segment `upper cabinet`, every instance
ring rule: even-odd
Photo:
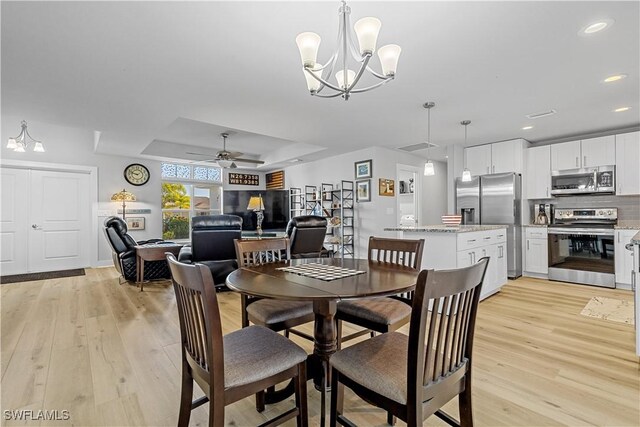
[[[551,176],[551,145],[537,147],[526,149],[527,155],[526,167],[524,176],[525,188],[525,198],[530,199],[543,199],[550,198]]]
[[[630,133],[616,135],[615,139],[616,175],[616,195],[640,195],[640,132],[632,132]]]
[[[561,170],[610,165],[616,164],[616,152],[615,135],[594,138],[551,145],[551,171]]]
[[[485,175],[491,173],[491,146],[490,144],[484,145],[469,147],[464,150],[466,168],[470,171],[473,176]]]
[[[560,170],[579,168],[580,167],[580,159],[581,155],[580,140],[558,144],[551,145],[551,170],[555,171]]]
[[[591,167],[600,166],[615,165],[616,161],[616,154],[615,135],[601,137],[581,140],[582,162],[582,167]]]
[[[473,176],[483,175],[497,173],[504,173],[509,172],[522,173],[523,169],[524,148],[526,148],[527,142],[521,139],[507,141],[465,148],[464,152],[466,169],[467,167]]]

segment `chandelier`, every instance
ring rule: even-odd
[[[317,54],[321,39],[318,34],[311,32],[304,32],[295,37],[302,61],[308,89],[311,95],[326,98],[341,96],[344,100],[348,100],[351,94],[364,92],[377,88],[394,79],[401,50],[400,46],[391,44],[380,47],[377,51],[382,70],[381,74],[371,69],[369,63],[376,49],[377,38],[381,27],[381,21],[374,17],[366,17],[359,20],[353,25],[358,44],[356,47],[351,31],[349,17],[351,10],[343,0],[339,10],[339,25],[336,51],[325,64],[317,63]],[[355,89],[365,71],[382,81],[367,87]],[[349,55],[355,60],[359,67],[358,72],[348,68],[348,59]],[[333,84],[328,81],[336,69],[335,78],[338,84]],[[327,94],[320,94],[327,87],[335,92]]]
[[[12,149],[16,152],[25,152],[28,146],[33,145],[32,150],[35,152],[45,152],[45,150],[42,142],[34,139],[29,133],[27,129],[27,122],[23,120],[21,123],[21,131],[19,135],[15,137],[10,137],[7,144],[6,148]]]

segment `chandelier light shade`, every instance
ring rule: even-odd
[[[371,54],[375,51],[378,35],[382,24],[380,20],[374,17],[367,17],[359,20],[354,24],[354,28],[358,41],[361,55]]]
[[[305,32],[300,34],[296,37],[296,41],[302,60],[303,66],[312,68],[315,66],[317,57],[318,50],[321,40],[320,36],[318,34],[311,32]]]
[[[29,133],[27,129],[27,122],[23,120],[21,123],[21,131],[18,136],[9,138],[6,147],[7,149],[11,149],[16,152],[24,153],[28,147],[32,147],[32,151],[37,152],[45,152],[44,146],[42,142],[34,139]]]
[[[341,97],[347,101],[351,94],[365,92],[379,87],[395,78],[401,48],[397,45],[387,45],[378,49],[378,55],[382,70],[382,75],[371,68],[369,63],[376,50],[378,37],[382,24],[378,18],[372,17],[362,18],[356,22],[352,31],[349,18],[351,10],[343,0],[339,9],[339,24],[336,50],[326,63],[317,62],[317,54],[321,39],[318,34],[311,32],[302,32],[295,38],[300,54],[307,83],[307,87],[311,95],[326,98]],[[381,81],[366,87],[356,88],[366,70],[369,75]],[[337,86],[329,81],[334,74],[338,82]],[[349,69],[349,62],[354,62],[358,65],[353,69]],[[322,93],[325,88],[333,93]],[[353,31],[357,40],[357,47],[353,35]],[[316,80],[313,84],[311,79]]]
[[[423,106],[426,110],[427,108],[428,118],[427,143],[427,161],[424,166],[424,176],[435,176],[435,168],[433,162],[429,158],[428,154],[430,149],[433,145],[431,142],[430,132],[431,128],[430,119],[431,109],[436,106],[434,102],[426,102]]]
[[[400,46],[394,44],[390,44],[382,47],[378,50],[378,54],[380,61],[383,73],[386,76],[394,76],[396,72],[399,56],[401,52]]]
[[[123,189],[123,190],[113,194],[110,201],[122,202],[123,218],[124,220],[126,217],[126,202],[136,201],[135,195]]]
[[[466,156],[465,159],[465,166],[463,171],[461,180],[464,182],[469,182],[472,180],[472,176],[470,171],[466,166]],[[464,126],[465,130],[465,146],[466,148],[467,140],[467,126],[472,122],[468,120],[465,120],[460,123]]]

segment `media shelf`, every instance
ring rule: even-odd
[[[354,258],[355,254],[354,247],[355,234],[354,219],[354,181],[342,180],[339,188],[332,191],[331,218],[339,218],[339,224],[332,228],[333,239],[337,238],[337,242],[335,253],[342,257],[349,257]]]
[[[305,185],[304,207],[304,211],[306,215],[320,215],[319,209],[318,204],[319,206],[319,201],[317,197],[318,193],[317,186],[313,186]]]
[[[305,211],[304,206],[304,195],[301,188],[295,187],[289,188],[289,194],[290,218],[298,216],[304,215]]]

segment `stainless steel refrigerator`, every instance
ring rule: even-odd
[[[474,177],[470,182],[463,182],[460,178],[456,178],[456,212],[462,216],[462,224],[507,225],[508,278],[516,278],[522,276],[522,260],[521,175],[513,173],[503,173]]]

